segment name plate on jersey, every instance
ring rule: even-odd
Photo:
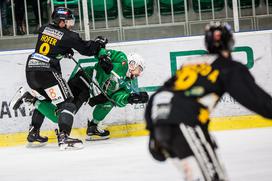
[[[61,40],[63,35],[64,35],[64,33],[58,30],[49,28],[50,27],[46,27],[43,31],[42,33],[55,38],[59,40]]]

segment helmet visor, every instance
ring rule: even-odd
[[[65,25],[66,23],[67,28],[71,28],[74,27],[75,23],[75,18],[74,17],[71,19],[65,20]]]

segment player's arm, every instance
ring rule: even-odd
[[[148,103],[145,110],[145,115],[146,125],[146,129],[149,130],[150,134],[149,139],[149,143],[148,145],[149,151],[153,157],[155,159],[159,161],[164,161],[166,160],[166,156],[165,156],[159,143],[155,138],[154,134],[154,126],[152,118],[152,109],[154,96],[156,96],[156,94],[153,94],[148,102]]]
[[[144,116],[146,121],[146,129],[150,131],[151,133],[153,129],[153,123],[151,115],[152,115],[152,109],[153,99],[155,95],[156,94],[152,95],[146,106],[145,112]]]
[[[70,36],[70,37],[65,44],[67,46],[70,48],[72,48],[79,52],[81,54],[87,56],[93,56],[98,54],[101,48],[104,48],[108,41],[106,38],[100,37],[96,38],[93,42],[93,40],[86,41],[81,38],[78,33],[72,32]]]
[[[128,94],[125,90],[122,89],[114,93],[111,97],[114,101],[118,107],[125,107],[128,103],[129,92]]]
[[[125,89],[120,89],[120,90],[114,93],[111,97],[114,101],[118,107],[124,107],[128,104],[140,104],[147,103],[149,97],[147,93],[146,92],[132,93],[127,92]]]
[[[224,79],[225,88],[228,93],[241,104],[251,110],[267,118],[272,118],[272,100],[271,96],[267,93],[260,87],[257,85],[253,77],[247,68],[241,64],[239,64],[234,68],[228,72]]]
[[[109,50],[101,49],[98,56],[97,57],[99,61],[99,66],[106,72],[104,73],[110,74],[112,70],[120,76],[122,77],[125,76],[128,69],[128,67],[127,58],[123,52],[114,50]]]

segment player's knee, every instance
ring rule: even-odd
[[[161,145],[165,147],[169,147],[169,143],[171,142],[172,138],[172,133],[173,129],[172,126],[168,125],[160,125],[155,127],[155,137],[158,142],[160,142]]]
[[[164,125],[156,126],[155,129],[155,138],[165,150],[169,153],[171,157],[177,157],[181,159],[182,159],[189,156],[193,154],[190,147],[184,137],[178,125],[172,125],[168,124],[170,125]]]
[[[66,103],[65,105],[65,109],[71,112],[75,113],[76,109],[76,108],[75,104],[71,103]]]
[[[74,114],[76,112],[76,108],[75,104],[74,104],[71,102],[64,102],[60,104],[59,107],[61,111],[61,112],[65,110],[70,112]]]

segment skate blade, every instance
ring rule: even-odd
[[[102,136],[94,135],[88,136],[88,134],[85,140],[88,141],[95,141],[106,140],[110,138],[110,136]]]
[[[24,92],[25,92],[23,87],[20,87],[16,92],[15,94],[9,103],[9,106],[12,107],[13,111],[14,110],[18,109],[23,102],[21,98],[22,97]]]
[[[27,142],[29,143],[25,146],[28,148],[35,148],[42,147],[47,145],[47,142],[43,143],[37,142]]]
[[[77,143],[72,145],[65,144],[61,144],[59,147],[61,151],[75,150],[79,150],[84,148],[84,145],[81,143]]]

